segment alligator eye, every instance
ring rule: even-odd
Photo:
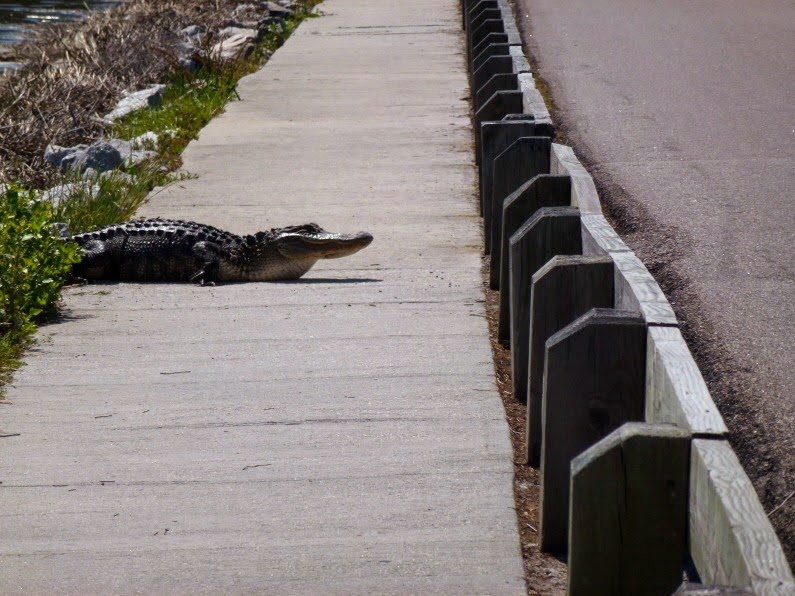
[[[261,241],[263,239],[267,236],[267,233],[262,231],[255,233],[255,237],[257,241]]]

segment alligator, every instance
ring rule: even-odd
[[[314,223],[274,229],[244,236],[239,236],[208,225],[187,221],[152,218],[136,220],[66,237],[80,245],[83,259],[72,268],[72,275],[78,279],[170,282],[191,281],[210,286],[218,282],[243,282],[293,280],[301,277],[320,259],[338,258],[350,255],[368,246],[374,237],[365,231],[349,235],[330,233]]]

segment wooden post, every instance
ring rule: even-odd
[[[542,437],[542,428],[541,424],[545,346],[547,339],[580,316],[594,308],[613,308],[613,260],[609,257],[555,256],[532,276],[532,286],[530,308],[527,427],[526,447],[528,464],[537,468],[540,464]]]
[[[560,207],[569,206],[570,180],[569,176],[554,176],[540,174],[523,184],[504,199],[501,212],[494,212],[491,235],[490,288],[497,290],[508,283],[508,248],[509,240],[513,233],[541,207]],[[509,337],[509,331],[506,326],[504,338],[501,334],[500,339],[506,341]],[[505,305],[507,310],[507,295]]]
[[[542,410],[543,434],[541,459],[540,546],[543,552],[565,553],[567,549],[568,529],[570,463],[574,457],[626,422],[643,420],[646,353],[646,324],[636,313],[604,309],[593,309],[548,339],[546,349]]]
[[[492,95],[498,91],[515,91],[519,90],[517,75],[513,73],[497,74],[493,76],[478,90],[472,90],[472,97],[473,111],[476,112]],[[532,119],[532,115],[527,115],[528,119]]]
[[[512,321],[511,306],[513,300],[512,293],[512,279],[516,279],[517,286],[521,287],[526,286],[526,308],[529,312],[529,293],[532,274],[556,254],[579,254],[579,240],[573,237],[567,238],[567,245],[573,248],[555,253],[548,253],[545,260],[539,262],[538,258],[532,258],[532,264],[526,261],[520,253],[521,249],[528,248],[525,243],[517,243],[516,248],[516,264],[521,270],[512,271],[513,267],[511,259],[511,241],[518,232],[524,228],[532,221],[536,221],[542,211],[545,215],[548,209],[570,209],[566,214],[572,216],[577,214],[576,209],[565,207],[550,207],[543,206],[530,212],[530,216],[521,221],[504,221],[506,225],[503,231],[504,240],[501,265],[504,269],[504,276],[501,275],[498,320],[498,340],[504,345],[509,346],[513,329]],[[519,286],[521,275],[525,275],[525,284]],[[517,305],[521,303],[517,295]]]
[[[482,165],[479,170],[480,201],[481,215],[483,215],[484,206],[490,201],[493,185],[493,164],[496,157],[501,154],[519,138],[534,135],[535,125],[531,115],[522,115],[525,119],[518,119],[491,121],[483,121],[480,125],[480,142],[479,146],[480,158],[478,162]]]
[[[509,257],[509,284],[502,292],[509,292],[510,334],[512,386],[514,398],[525,403],[527,398],[527,381],[528,369],[530,296],[532,275],[553,257],[560,254],[580,254],[581,248],[579,210],[568,207],[541,208],[510,238]]]
[[[467,31],[467,44],[470,52],[469,56],[471,60],[474,56],[470,51],[478,44],[473,42],[474,33],[478,31],[482,24],[491,20],[498,20],[504,25],[502,21],[502,13],[498,7],[491,8],[487,5],[476,13],[471,15],[469,23],[470,27]]]
[[[634,594],[668,596],[680,585],[686,550],[688,478],[690,442],[688,433],[671,425],[627,423],[576,457],[571,464],[570,492],[571,496],[569,533],[568,596],[615,595]]]
[[[472,31],[469,35],[469,42],[468,47],[471,48],[476,46],[481,43],[486,36],[492,33],[505,33],[504,23],[501,17],[482,20],[478,18],[472,21]]]
[[[495,0],[481,0],[477,1],[468,2],[463,11],[464,15],[464,28],[466,31],[470,31],[472,21],[483,11],[489,9],[498,9],[498,2]]]
[[[478,45],[471,49],[471,55],[476,56],[486,47],[494,43],[508,43],[510,37],[505,33],[491,33],[484,37],[483,39]],[[471,72],[474,69],[470,69]]]
[[[497,74],[508,74],[513,72],[513,60],[511,56],[493,56],[486,61],[477,70],[472,73],[471,82],[471,89],[479,89],[493,76]]]
[[[497,121],[501,120],[508,114],[522,114],[522,94],[518,91],[498,91],[493,94],[475,114],[474,119],[476,148],[476,161],[483,170],[483,165],[479,159],[482,154],[481,137],[481,126],[483,122],[490,121]]]
[[[478,54],[474,54],[472,61],[472,71],[476,70],[490,57],[498,55],[510,55],[509,49],[511,46],[507,43],[494,43],[488,45],[482,50]]]
[[[516,140],[495,157],[492,166],[492,188],[483,188],[483,194],[484,240],[487,254],[491,251],[491,247],[494,236],[493,226],[502,213],[502,206],[505,199],[520,186],[537,175],[549,173],[549,159],[551,143],[551,138],[544,136],[525,136]],[[483,163],[481,170],[485,169],[489,164]]]

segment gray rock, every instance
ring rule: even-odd
[[[276,16],[284,18],[288,18],[294,16],[294,11],[279,4],[272,2],[260,2],[260,7],[267,8],[272,16]]]
[[[129,167],[137,165],[148,159],[154,158],[158,155],[156,151],[135,148],[135,140],[129,141],[118,139],[111,139],[107,142],[119,152],[121,158],[121,162],[125,167]]]
[[[131,140],[131,143],[134,149],[156,149],[159,141],[158,135],[154,131],[149,131]]]
[[[76,182],[59,185],[43,192],[40,196],[40,199],[49,202],[55,207],[77,195],[80,194],[90,198],[94,198],[100,193],[100,188],[98,184],[87,182]]]
[[[211,51],[211,57],[223,60],[229,60],[239,56],[245,58],[249,56],[255,48],[249,37],[241,34],[236,34],[216,44]]]
[[[199,67],[199,63],[196,59],[190,58],[179,58],[178,62],[181,69],[187,72],[192,74],[196,72]]]
[[[47,146],[44,157],[46,161],[62,172],[71,171],[82,173],[90,168],[100,172],[117,168],[122,162],[122,157],[118,149],[108,142],[100,141],[89,146],[81,145],[67,148],[54,145]]]
[[[62,168],[62,163],[65,159],[69,158],[68,164],[74,161],[74,154],[81,151],[85,151],[89,146],[83,144],[71,147],[64,147],[50,144],[46,147],[44,155],[45,162],[62,171],[66,168]]]
[[[204,28],[198,25],[191,25],[182,29],[180,32],[183,36],[190,38],[200,38],[204,36],[205,30]]]
[[[218,35],[221,40],[226,40],[234,36],[241,36],[250,41],[256,41],[260,38],[261,34],[257,29],[248,28],[232,27],[230,26],[218,31]]]
[[[116,107],[103,119],[112,122],[137,110],[158,105],[162,102],[162,96],[165,85],[155,85],[145,89],[127,94],[117,103]]]

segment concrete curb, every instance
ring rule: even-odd
[[[794,593],[795,583],[777,537],[746,474],[725,438],[728,432],[698,368],[682,336],[673,309],[647,268],[621,239],[604,216],[594,181],[569,147],[552,142],[547,174],[570,177],[570,206],[578,208],[583,257],[609,257],[613,263],[614,309],[633,312],[641,317],[646,327],[644,408],[646,424],[671,424],[686,432],[692,445],[688,468],[690,480],[688,503],[688,550],[703,583],[747,589],[757,593]],[[554,138],[554,124],[521,48],[511,7],[503,0],[462,0],[462,7],[472,15],[501,12],[503,25],[493,23],[489,26],[502,32],[499,45],[492,47],[478,77],[472,76],[473,96],[484,102],[495,101],[496,91],[485,101],[478,91],[489,88],[482,69],[489,63],[506,71],[510,63],[521,97],[522,115],[536,123],[536,137],[545,129]],[[532,302],[533,275],[541,268],[512,262],[511,269],[491,278],[491,286],[516,295],[500,297],[501,310],[512,304],[522,313]],[[481,196],[490,197],[493,205],[510,205],[508,198],[491,194],[498,184],[497,154],[479,155],[479,166],[491,188],[480,188]],[[523,376],[528,367],[514,361],[516,352],[527,353],[527,346],[516,346],[515,333],[511,333],[513,371]],[[514,328],[528,318],[512,312],[500,312],[500,321],[511,321],[505,328]],[[494,231],[496,216],[485,224],[485,235],[491,234],[491,246],[500,243],[499,231]],[[542,400],[551,391],[545,371]],[[476,135],[480,135],[485,119],[476,119]],[[546,247],[558,243],[560,239],[547,238]],[[523,281],[515,277],[522,276],[529,291],[520,291]],[[573,297],[559,296],[559,301],[570,303]],[[510,234],[518,227],[514,225],[504,229]],[[513,387],[527,387],[523,379]],[[606,431],[595,435],[606,441]],[[541,530],[541,543],[548,539]],[[577,585],[582,585],[583,577],[577,577]],[[542,453],[551,447],[544,442]],[[568,326],[557,333],[567,334]],[[670,548],[677,548],[675,538]]]

